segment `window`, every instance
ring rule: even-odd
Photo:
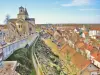
[[[19,27],[20,29],[20,24]]]
[[[29,28],[30,31],[32,31],[32,28]]]
[[[23,11],[21,10],[20,10],[21,12]]]

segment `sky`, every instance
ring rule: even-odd
[[[10,18],[16,18],[19,11],[19,7],[22,6],[26,8],[27,8],[28,14],[29,12],[29,17],[31,18],[35,18],[36,22],[36,24],[53,23],[85,23],[83,24],[88,23],[100,23],[100,0],[0,0],[0,24],[3,24],[6,16],[8,13],[10,16]]]

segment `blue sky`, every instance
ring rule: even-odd
[[[100,23],[100,0],[1,0],[0,3],[0,23],[4,23],[5,16],[8,14],[10,15],[10,18],[15,18],[17,17],[18,9],[21,6],[26,7],[28,11],[30,17],[32,17],[36,19],[36,23],[63,23]]]

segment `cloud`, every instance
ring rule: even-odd
[[[78,9],[81,11],[100,11],[100,9],[90,8],[86,9]]]
[[[65,7],[70,6],[75,6],[88,5],[90,2],[90,0],[72,0],[72,2],[68,4],[61,4],[61,6],[67,6]]]

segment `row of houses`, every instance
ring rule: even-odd
[[[94,35],[94,30],[86,28],[85,26],[81,27],[70,26],[58,27],[60,26],[54,28],[56,28],[56,29],[52,34],[54,37],[58,42],[59,43],[65,42],[62,45],[61,43],[61,47],[65,45],[66,48],[64,49],[61,48],[60,50],[65,52],[63,53],[66,53],[67,47],[68,44],[72,49],[68,50],[72,52],[69,53],[74,53],[72,57],[73,60],[74,58],[74,61],[72,60],[75,65],[79,65],[77,67],[80,65],[82,69],[81,72],[81,74],[79,75],[96,75],[100,73],[100,69],[99,71],[100,65],[100,51],[99,53],[100,47],[100,43],[97,41],[100,39],[92,38],[95,34],[95,36],[99,36],[99,30],[95,30],[96,32]],[[50,28],[47,30],[49,31],[52,29]],[[73,48],[75,51],[77,52],[73,52]],[[50,31],[49,34],[51,34]],[[77,60],[77,64],[76,62]],[[85,73],[87,74],[84,74]]]

